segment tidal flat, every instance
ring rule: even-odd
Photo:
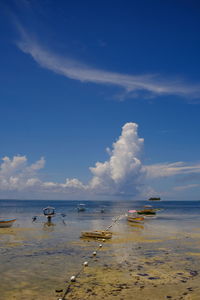
[[[92,210],[79,214],[73,212],[66,217],[66,224],[62,223],[60,219],[55,219],[53,225],[49,227],[43,219],[33,224],[26,213],[26,218],[18,218],[17,222],[13,228],[0,228],[0,270],[1,274],[0,289],[0,299],[19,300],[55,300],[62,298],[70,282],[70,277],[79,273],[76,281],[71,284],[65,299],[81,300],[86,299],[120,299],[149,300],[172,299],[199,300],[200,290],[199,284],[200,280],[200,253],[199,249],[200,235],[199,216],[193,213],[192,218],[177,214],[171,214],[166,209],[157,214],[156,218],[148,219],[142,224],[136,224],[128,223],[125,216],[116,222],[112,228],[113,236],[111,240],[106,241],[87,239],[80,239],[80,231],[85,230],[104,229],[122,209],[116,211],[111,210],[103,214]],[[87,267],[82,267],[84,260],[89,262]],[[96,256],[91,255],[95,249],[99,249]],[[98,248],[100,243],[102,247]]]

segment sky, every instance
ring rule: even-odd
[[[0,57],[0,112],[0,199],[117,200],[144,200],[154,196],[166,200],[200,200],[200,141],[199,137],[200,125],[200,1],[173,0],[165,1],[150,0],[130,1],[112,0],[108,1],[20,0],[0,0],[0,34],[1,38]]]

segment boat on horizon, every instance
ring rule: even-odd
[[[11,227],[16,220],[17,219],[0,219],[0,228],[7,228]]]
[[[149,201],[161,201],[161,198],[159,197],[152,197],[147,200]]]

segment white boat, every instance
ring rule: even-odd
[[[0,219],[0,228],[7,228],[11,227],[16,220],[17,219]]]
[[[86,209],[85,204],[79,204],[77,208],[78,212],[85,211]]]

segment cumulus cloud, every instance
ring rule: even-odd
[[[156,96],[169,94],[171,95],[186,96],[192,98],[198,98],[200,95],[200,84],[192,85],[176,78],[166,79],[157,74],[131,75],[124,74],[102,70],[95,68],[72,59],[68,57],[63,57],[54,53],[50,50],[45,48],[29,35],[21,25],[17,21],[16,23],[21,37],[17,44],[17,45],[24,53],[28,54],[42,67],[69,78],[83,82],[88,82],[107,85],[113,85],[122,88],[125,92],[124,96],[125,94],[130,97],[137,97],[142,95],[149,96]]]
[[[0,189],[5,190],[20,190],[33,188],[35,187],[42,192],[46,192],[48,191],[67,194],[79,192],[91,194],[116,195],[133,195],[137,194],[141,186],[141,179],[145,173],[142,168],[142,164],[140,160],[140,156],[144,141],[143,139],[138,137],[138,125],[134,123],[126,123],[122,128],[121,134],[117,141],[112,145],[112,149],[109,150],[109,159],[104,162],[97,162],[94,167],[89,168],[92,174],[92,178],[86,185],[76,178],[68,179],[63,183],[43,181],[39,179],[38,171],[44,167],[45,163],[44,157],[33,164],[28,165],[26,156],[15,156],[11,159],[8,157],[4,157],[0,166]]]
[[[179,175],[200,174],[200,164],[187,164],[183,162],[157,164],[145,166],[142,162],[141,157],[144,141],[144,139],[138,136],[138,124],[130,122],[125,124],[122,128],[121,134],[117,140],[113,143],[111,148],[106,149],[109,156],[107,160],[103,162],[96,162],[95,166],[89,168],[92,176],[91,180],[86,185],[76,178],[67,179],[62,183],[51,181],[45,181],[40,179],[39,171],[45,167],[45,158],[41,158],[33,164],[28,164],[26,156],[14,156],[12,159],[6,156],[2,158],[2,162],[0,165],[0,191],[14,191],[22,193],[28,191],[31,199],[31,193],[37,191],[38,195],[56,195],[57,198],[62,197],[71,199],[72,195],[87,198],[104,197],[136,197],[145,198],[158,194],[149,184],[150,181]],[[179,191],[200,186],[199,184],[187,184],[189,185],[174,187],[174,191]]]
[[[93,177],[89,184],[90,189],[103,193],[124,194],[128,193],[132,194],[136,194],[137,189],[139,189],[141,182],[141,177],[144,176],[140,159],[141,150],[143,146],[144,140],[138,137],[138,125],[134,123],[127,123],[123,126],[121,135],[117,141],[113,144],[113,148],[110,152],[110,156],[109,160],[103,163],[99,162],[96,163],[95,167],[91,167],[90,170],[93,175]]]
[[[22,156],[18,155],[19,156],[14,156],[11,160],[10,158],[6,156],[2,158],[2,163],[0,166],[0,189],[3,190],[22,190],[25,188],[37,185],[41,182],[40,181],[37,177],[37,172],[44,167],[45,163],[45,161],[43,157],[35,163],[31,165],[28,165],[26,156]]]

